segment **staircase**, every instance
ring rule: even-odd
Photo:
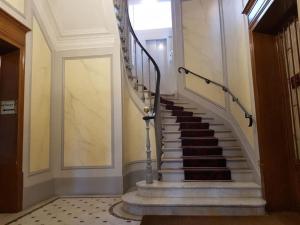
[[[123,74],[127,75],[126,79],[139,98],[145,105],[150,106],[146,109],[147,114],[144,118],[148,132],[150,119],[154,122],[156,143],[146,143],[147,157],[146,181],[136,183],[137,190],[126,194],[122,196],[124,210],[129,213],[137,215],[259,215],[264,214],[265,202],[262,197],[261,187],[254,182],[254,175],[242,150],[239,141],[225,123],[210,112],[193,104],[190,100],[178,95],[160,95],[160,71],[155,61],[139,41],[131,25],[128,13],[128,6],[127,1],[115,0],[115,5],[122,46]],[[150,152],[150,145],[156,144],[157,152],[157,170],[159,181],[153,181]],[[224,87],[211,81],[204,80],[208,83],[213,83],[221,87],[225,91],[232,95],[232,93]],[[252,117],[244,109],[246,118],[250,119],[252,125]],[[237,98],[232,96],[234,101],[242,107]],[[144,71],[149,68],[148,74]],[[136,53],[141,50],[141,55]],[[143,62],[139,66],[137,62]],[[137,60],[140,55],[141,59]]]
[[[182,97],[170,96],[165,96],[161,98],[161,123],[163,138],[163,144],[161,162],[161,168],[158,172],[162,175],[162,181],[156,181],[152,184],[147,184],[143,181],[137,183],[137,191],[128,193],[123,196],[123,207],[127,212],[138,215],[251,215],[260,215],[264,214],[265,201],[262,198],[261,187],[254,182],[253,172],[250,168],[239,143],[232,132],[221,120],[216,118],[208,112],[202,109],[199,109],[188,100]]]

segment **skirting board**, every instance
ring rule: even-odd
[[[42,201],[46,200],[55,196],[54,187],[54,180],[52,179],[29,187],[25,187],[23,190],[23,209],[29,208],[29,207],[41,202]]]
[[[55,195],[61,196],[72,195],[119,195],[123,193],[123,177],[81,177],[71,178],[56,178],[54,181],[54,185]]]

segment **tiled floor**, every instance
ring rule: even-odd
[[[118,218],[111,214],[109,209],[114,205],[119,202],[120,202],[120,198],[94,197],[80,197],[76,198],[72,197],[66,197],[57,199],[35,210],[29,212],[24,216],[15,218],[11,221],[5,224],[6,225],[74,225],[139,225],[141,221],[136,221]]]

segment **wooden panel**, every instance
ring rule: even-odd
[[[292,207],[292,187],[290,179],[289,160],[289,147],[285,137],[285,110],[284,112],[285,103],[283,98],[284,92],[282,88],[281,76],[279,66],[277,59],[277,55],[274,36],[257,33],[253,33],[253,58],[255,67],[254,72],[254,79],[257,115],[257,121],[260,149],[262,174],[264,186],[265,197],[267,201],[267,208],[272,211],[277,210],[286,210]]]
[[[25,36],[29,29],[20,23],[9,15],[2,9],[0,7],[0,31],[1,39],[3,39],[9,42],[18,47],[26,46],[25,45]]]
[[[22,169],[16,165],[18,165],[18,114],[13,115],[0,115],[0,190],[0,212],[12,212],[17,211],[20,207],[22,193],[19,192],[20,185],[22,188]],[[20,52],[18,50],[1,56],[1,69],[0,92],[0,100],[19,100],[19,68]]]
[[[258,32],[272,34],[276,33],[278,27],[282,25],[282,23],[285,19],[287,17],[291,14],[297,11],[297,0],[249,0],[243,12],[245,14],[248,16],[250,30],[254,30]]]

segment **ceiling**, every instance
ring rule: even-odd
[[[58,30],[61,36],[87,35],[92,34],[104,34],[109,33],[109,29],[108,24],[104,1],[108,0],[47,0],[51,14],[52,14],[56,24]]]

